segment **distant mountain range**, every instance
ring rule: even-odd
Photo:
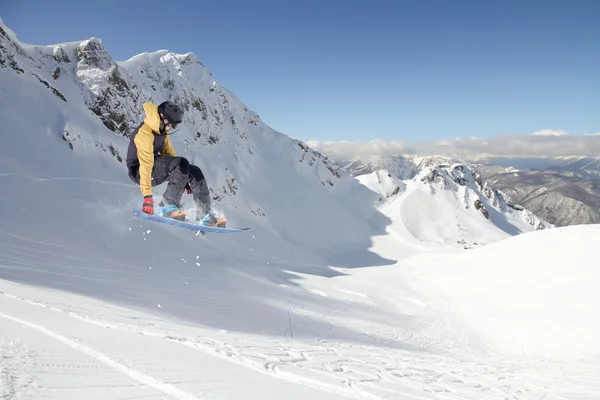
[[[583,178],[596,178],[600,177],[600,157],[569,157],[547,158],[521,158],[499,157],[490,157],[477,160],[470,160],[477,165],[496,166],[521,170],[553,171],[573,173],[575,176]]]
[[[580,157],[565,158],[533,159],[488,159],[474,165],[492,186],[503,191],[520,204],[533,211],[542,218],[558,226],[600,223],[600,158]]]
[[[463,163],[475,169],[490,186],[503,192],[514,202],[533,212],[542,219],[557,226],[600,223],[600,157],[521,158],[501,157],[493,157],[466,159],[459,159],[442,156],[425,156],[405,155],[356,157],[350,160],[339,158],[332,154],[326,154],[354,176],[369,174],[379,170],[386,170],[399,179],[412,179],[425,168],[440,164]]]

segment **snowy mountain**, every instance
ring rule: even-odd
[[[406,190],[406,184],[395,175],[383,169],[371,173],[357,176],[357,178],[362,184],[380,195],[379,202],[383,202],[391,197],[394,197]]]
[[[386,171],[390,173],[396,178],[401,180],[405,179],[409,179],[415,176],[418,171],[418,166],[412,158],[405,156],[400,155],[396,156],[370,156],[351,160],[335,159],[335,162],[345,169],[350,175],[357,177],[361,175],[371,174],[378,171]]]
[[[98,38],[43,47],[21,43],[8,28],[0,24],[0,138],[0,390],[0,399],[273,399],[389,399],[394,398],[461,399],[592,399],[600,397],[598,306],[600,281],[598,242],[600,231],[594,226],[535,230],[542,223],[481,182],[472,171],[451,163],[441,168],[436,161],[410,179],[401,180],[380,171],[356,179],[320,153],[268,127],[212,77],[194,56],[160,52],[143,54],[123,62],[112,59]],[[232,235],[201,235],[134,217],[131,211],[141,205],[140,189],[129,180],[123,161],[130,128],[140,123],[142,102],[176,98],[187,106],[186,120],[172,137],[176,151],[204,170],[216,204],[228,217],[231,226],[250,226],[250,232]],[[467,251],[454,240],[460,237],[474,249]]]
[[[544,171],[536,170],[519,170],[511,168],[480,166],[479,169],[492,185],[504,191],[525,207],[533,211],[542,218],[557,226],[562,226],[582,224],[594,224],[600,222],[600,178],[596,177],[581,178],[581,176],[568,171],[548,170]]]
[[[471,161],[479,165],[490,166],[497,166],[522,170],[553,171],[572,174],[582,178],[597,178],[600,173],[600,157],[582,157],[573,156],[569,157],[547,157],[529,158],[507,157],[488,157],[472,159]]]
[[[505,158],[487,158],[474,161],[474,165],[491,184],[507,193],[520,204],[534,212],[542,218],[557,226],[562,226],[582,224],[594,224],[600,222],[600,159],[588,157],[565,157],[561,158],[529,159]]]
[[[489,186],[479,173],[467,166],[461,163],[449,165],[445,164],[424,168],[413,179],[399,180],[392,174],[385,171],[379,171],[356,177],[360,182],[380,195],[380,209],[394,221],[394,216],[400,216],[400,227],[392,225],[391,230],[399,229],[402,235],[409,233],[418,240],[431,243],[456,244],[468,248],[501,240],[510,236],[533,230],[553,228],[554,226],[542,220],[533,213],[512,201],[505,193]]]
[[[395,155],[388,155],[384,156],[380,155],[363,156],[350,159],[341,158],[334,155],[329,155],[334,161],[342,167],[350,174],[356,177],[361,175],[368,174],[381,170],[387,171],[397,178],[403,180],[413,178],[422,170],[444,164],[456,163],[462,161],[457,159],[440,156]]]
[[[379,201],[383,203],[393,196],[392,200],[401,211],[394,213],[402,216],[404,234],[409,233],[420,240],[430,242],[453,243],[466,248],[492,242],[513,235],[532,230],[546,229],[554,226],[513,200],[505,191],[499,190],[484,179],[480,172],[462,160],[441,156],[389,155],[360,157],[349,160],[334,158],[349,173],[374,192],[380,195]]]
[[[500,191],[513,202],[530,211],[544,221],[556,226],[599,223],[600,217],[598,210],[600,206],[600,158],[587,157],[533,158],[503,157],[482,157],[458,159],[444,156],[420,156],[411,154],[378,156],[367,155],[346,159],[336,153],[334,144],[329,143],[327,155],[342,166],[350,174],[357,177],[380,170],[387,171],[400,180],[412,179],[422,170],[442,164],[446,165],[459,163],[481,175],[489,187]]]

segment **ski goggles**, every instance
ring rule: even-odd
[[[172,127],[170,128],[174,129],[181,123],[177,122],[167,122],[169,123],[165,124],[165,127]]]
[[[169,121],[166,117],[162,117],[162,123],[165,128],[170,127],[171,129],[175,129],[180,123],[180,122]]]

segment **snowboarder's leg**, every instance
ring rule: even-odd
[[[211,202],[209,189],[205,178],[200,168],[195,165],[189,165],[189,185],[195,202],[197,207],[197,214],[202,214],[203,217],[211,208]]]
[[[180,204],[181,199],[185,189],[185,187],[189,179],[189,163],[187,159],[182,157],[160,156],[155,158],[153,173],[153,185],[159,185],[165,181],[168,181],[167,188],[162,197],[165,202],[169,204]]]
[[[162,197],[164,215],[170,218],[185,220],[186,216],[184,212],[180,208],[180,204],[182,196],[189,179],[189,163],[187,159],[182,157],[162,156],[157,156],[154,161],[154,165],[152,173],[152,185],[157,186],[168,180],[167,188]]]
[[[200,168],[195,165],[189,165],[189,185],[195,202],[197,207],[196,216],[196,221],[209,225],[215,225],[221,227],[226,227],[226,222],[225,218],[216,216],[212,210],[210,194],[207,182]]]

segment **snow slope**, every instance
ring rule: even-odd
[[[386,170],[379,170],[372,173],[357,176],[357,180],[362,184],[380,195],[380,203],[387,199],[400,193],[406,189],[406,184],[390,172]]]
[[[265,398],[312,399],[358,398],[363,399],[594,399],[600,397],[598,337],[598,252],[594,245],[600,237],[597,227],[534,231],[466,252],[438,243],[425,242],[413,235],[396,207],[399,192],[381,204],[378,195],[310,149],[256,121],[242,137],[224,121],[216,144],[191,139],[194,131],[182,131],[175,146],[202,165],[215,182],[213,196],[234,225],[247,225],[253,229],[245,234],[196,236],[187,231],[138,219],[131,212],[141,199],[118,157],[128,139],[108,129],[107,120],[89,110],[98,99],[91,89],[104,88],[99,73],[76,79],[91,64],[73,58],[54,81],[56,47],[20,46],[4,27],[0,37],[0,118],[2,122],[0,159],[0,399],[261,399]],[[246,113],[233,97],[209,102],[211,83],[198,95],[222,118],[227,112]],[[416,180],[402,194],[432,189],[435,185]],[[215,132],[193,119],[203,117],[192,112],[187,126]],[[95,65],[115,69],[110,59],[97,56]],[[80,41],[62,45],[66,55],[80,48]],[[120,113],[138,112],[121,98]],[[535,344],[519,328],[525,326],[537,335]],[[545,302],[526,302],[529,291],[535,299],[544,294]],[[164,96],[180,92],[174,79],[174,89],[165,88]],[[163,54],[154,61],[177,59]],[[516,293],[513,300],[502,296],[505,292]],[[510,338],[497,334],[498,324]],[[519,302],[528,306],[516,314]],[[542,329],[551,323],[560,330]]]
[[[541,357],[559,356],[576,359],[583,357],[600,355],[600,309],[597,305],[600,276],[597,266],[600,259],[600,252],[591,250],[597,243],[600,226],[589,226],[581,225],[518,235],[473,252],[457,255],[434,255],[422,258],[411,266],[412,287],[422,287],[451,313],[455,313],[485,340],[485,346],[491,351],[517,355],[533,355]]]
[[[464,164],[444,164],[422,169],[413,179],[400,180],[391,173],[384,170],[358,176],[358,181],[380,196],[379,210],[393,222],[387,229],[398,237],[410,236],[421,242],[460,246],[466,248],[492,243],[516,235],[533,230],[549,229],[554,227],[514,202],[502,192],[489,187],[479,174]]]

